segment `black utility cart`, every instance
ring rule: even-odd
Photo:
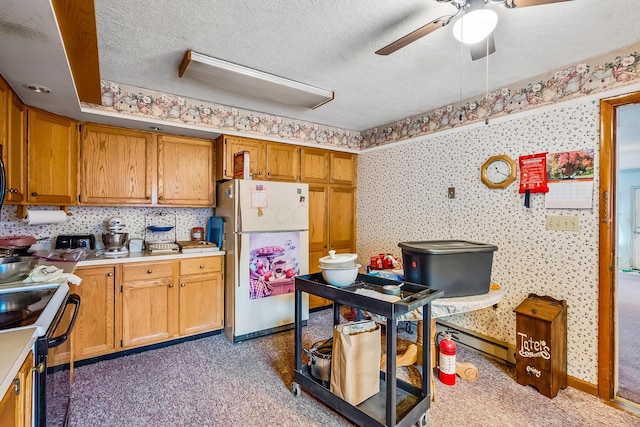
[[[396,378],[397,325],[399,316],[423,306],[423,318],[431,319],[430,302],[442,296],[444,292],[431,289],[424,285],[386,279],[360,274],[352,285],[340,288],[329,285],[323,279],[321,273],[296,276],[295,281],[295,360],[294,381],[291,386],[291,392],[298,397],[302,388],[356,424],[362,426],[397,426],[408,427],[416,423],[422,427],[428,424],[431,397],[429,369],[431,333],[429,320],[423,322],[423,352],[421,389]],[[331,392],[328,384],[314,378],[309,371],[307,365],[302,366],[302,292],[319,296],[333,301],[334,326],[340,323],[340,306],[344,305],[377,314],[386,317],[386,371],[380,371],[380,391],[357,406],[353,406]],[[369,289],[381,292],[384,285],[398,285],[403,282],[401,299],[393,303],[356,293],[357,289]]]

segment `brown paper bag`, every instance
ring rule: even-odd
[[[380,382],[379,368],[381,353],[381,333],[380,328],[374,321],[362,321],[335,325],[332,354],[330,391],[354,406],[379,392]]]

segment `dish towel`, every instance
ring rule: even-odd
[[[64,270],[50,265],[40,265],[35,267],[23,281],[23,283],[35,282],[46,283],[52,283],[59,282],[76,285],[80,285],[83,279],[73,273],[64,273]]]

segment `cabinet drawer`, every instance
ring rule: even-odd
[[[127,282],[172,277],[173,275],[173,262],[159,262],[161,263],[124,265],[123,268],[123,282]]]
[[[207,274],[209,273],[222,271],[222,257],[208,257],[206,258],[199,258],[180,260],[180,275]]]

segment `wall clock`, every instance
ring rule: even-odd
[[[506,155],[495,155],[497,156],[492,156],[481,166],[481,180],[488,188],[505,188],[515,180],[516,176],[516,162]]]

